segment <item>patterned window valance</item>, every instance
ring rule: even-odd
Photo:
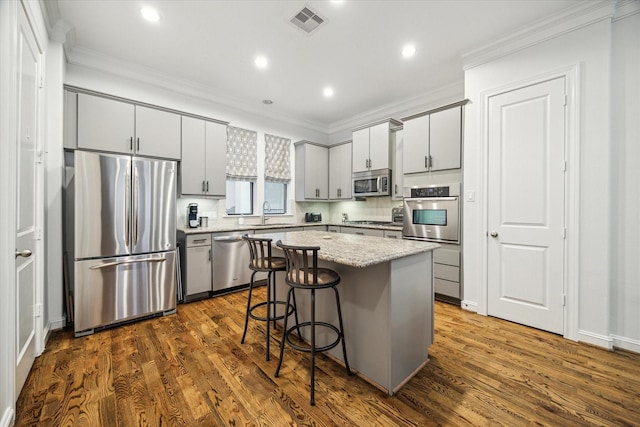
[[[257,179],[257,132],[245,129],[228,126],[227,131],[226,174],[228,178],[242,180],[253,180]]]
[[[265,180],[275,182],[287,182],[291,180],[290,169],[290,146],[291,140],[286,138],[265,134]]]

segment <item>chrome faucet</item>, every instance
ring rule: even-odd
[[[269,202],[265,200],[263,203],[262,209],[261,224],[263,224],[264,225],[269,218],[266,218],[265,215],[265,210],[269,212],[271,211],[271,208]]]

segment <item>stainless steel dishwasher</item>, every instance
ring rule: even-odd
[[[244,288],[250,282],[251,272],[249,268],[250,257],[247,245],[242,239],[243,233],[252,234],[251,230],[240,232],[212,233],[213,284],[213,294],[220,294],[230,292]]]

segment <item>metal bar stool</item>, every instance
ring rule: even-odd
[[[311,320],[300,323],[296,315],[296,323],[293,327],[287,328],[287,318],[284,319],[283,336],[280,345],[280,357],[274,377],[278,377],[283,358],[285,341],[293,348],[300,351],[311,353],[311,379],[310,404],[315,406],[315,357],[317,353],[328,351],[337,346],[341,341],[345,367],[349,376],[351,372],[347,357],[339,295],[337,287],[341,280],[339,274],[332,270],[324,268],[318,268],[317,255],[320,247],[298,246],[285,245],[279,240],[275,245],[284,251],[286,262],[286,269],[285,282],[290,286],[287,296],[287,305],[292,298],[295,302],[295,289],[311,290]],[[315,314],[315,293],[317,289],[325,289],[332,288],[335,293],[336,302],[339,324],[339,328],[328,322],[316,321]],[[330,329],[337,334],[336,340],[329,344],[321,347],[316,347],[316,326]],[[290,338],[290,333],[296,328],[300,337],[300,327],[311,327],[310,346],[304,346],[293,343]]]
[[[244,344],[248,326],[249,317],[256,320],[266,322],[266,360],[270,361],[270,326],[272,322],[275,329],[276,321],[284,319],[290,315],[295,314],[297,323],[297,314],[295,308],[295,297],[292,303],[276,300],[275,273],[278,271],[286,271],[286,265],[285,259],[281,257],[273,257],[271,243],[273,239],[267,238],[250,237],[246,234],[241,237],[247,242],[250,253],[250,262],[249,267],[252,271],[246,310],[244,331],[242,336],[241,343]],[[267,296],[266,300],[253,305],[251,304],[253,289],[255,285],[254,280],[255,274],[259,272],[267,272]],[[266,315],[261,316],[253,312],[261,307],[265,307]],[[278,315],[276,310],[277,306],[285,306],[284,313]]]

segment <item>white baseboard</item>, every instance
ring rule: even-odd
[[[14,421],[13,419],[14,415],[14,409],[11,407],[7,407],[4,412],[3,416],[0,420],[0,427],[9,427],[13,425]]]
[[[464,299],[461,303],[461,308],[462,308],[469,311],[478,312],[478,306],[477,302],[465,300]]]
[[[613,345],[614,347],[631,351],[638,353],[640,353],[640,341],[628,338],[615,335],[612,335],[613,341]]]
[[[613,350],[613,339],[609,336],[607,336],[590,332],[589,331],[579,330],[577,336],[577,341],[587,343],[597,346],[605,348],[609,350]]]
[[[49,324],[49,327],[50,331],[61,329],[65,327],[66,325],[66,318],[63,316],[57,319],[52,319]]]

